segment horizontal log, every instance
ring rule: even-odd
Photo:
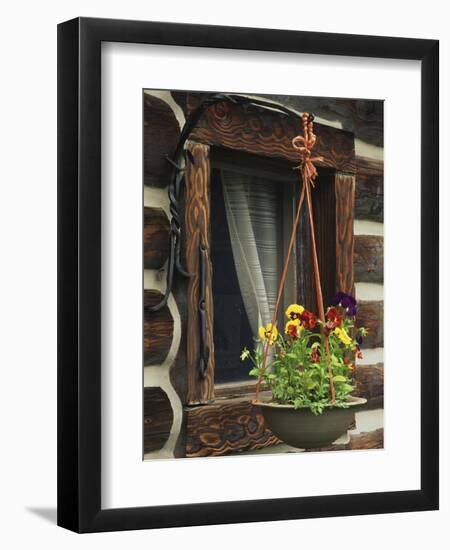
[[[147,307],[155,305],[160,302],[162,295],[160,292],[153,290],[144,290],[144,366],[160,364],[164,361],[171,346],[173,334],[173,326],[174,324],[172,316],[167,306],[156,312],[148,311]]]
[[[333,98],[278,95],[265,96],[271,100],[293,108],[299,112],[305,111],[314,113],[316,116],[326,120],[338,120],[342,125],[342,129],[352,132],[355,137],[379,147],[383,147],[383,102],[379,100]]]
[[[144,131],[143,142],[144,164],[144,184],[148,186],[157,187],[166,187],[169,181],[171,170],[171,166],[166,159],[166,154],[170,157],[173,155],[180,136],[180,127],[177,119],[171,107],[163,100],[154,96],[144,93]]]
[[[369,159],[362,157],[356,157],[356,177],[355,200],[355,219],[365,219],[383,223],[384,211],[384,189],[383,162],[378,160]]]
[[[305,450],[305,452],[315,452],[352,450],[381,449],[384,447],[384,429],[380,428],[369,432],[355,434],[351,434],[348,443],[344,444],[334,444],[323,447]]]
[[[169,438],[171,429],[173,422],[173,411],[167,394],[159,387],[146,387],[144,390],[144,401],[143,405],[144,409],[144,452],[146,453],[161,449]]]
[[[172,288],[172,295],[174,299],[181,329],[180,340],[179,346],[173,361],[169,368],[170,381],[177,395],[182,403],[186,403],[187,372],[186,371],[186,342],[187,336],[186,332],[187,312],[187,290],[188,282],[186,277],[175,277]],[[174,458],[185,457],[185,422],[182,422],[174,450]]]
[[[350,438],[350,449],[353,450],[381,449],[384,447],[384,428],[380,428],[375,430],[358,434],[352,434]]]
[[[281,443],[265,426],[261,409],[252,405],[250,401],[255,397],[253,393],[247,396],[233,399],[216,400],[213,404],[194,407],[185,408],[186,422],[186,457],[215,456],[224,455],[233,452],[262,448]]]
[[[278,112],[265,110],[249,105],[234,104],[225,101],[214,105],[205,111],[191,135],[191,139],[208,144],[246,152],[253,154],[284,159],[297,164],[299,159],[298,154],[292,147],[292,139],[296,136],[302,134],[302,124],[300,116],[280,116]],[[319,166],[329,167],[343,172],[352,173],[356,172],[354,138],[352,133],[315,122],[314,129],[317,139],[313,153],[322,159],[315,162]],[[189,94],[187,99],[189,112],[193,111],[201,102],[204,94]]]
[[[249,395],[256,392],[255,391],[257,381],[255,380],[245,382],[239,382],[229,383],[215,384],[214,391],[215,398],[231,398],[238,397],[244,395]],[[268,391],[268,386],[263,382],[261,385],[261,391]]]
[[[359,282],[382,283],[384,277],[383,273],[384,269],[384,237],[376,236],[356,235],[354,243],[354,259],[355,281]]]
[[[368,334],[364,339],[362,347],[362,352],[364,355],[364,349],[370,348],[383,347],[384,338],[383,315],[383,301],[359,301],[356,322],[356,327],[364,327],[368,330]]]
[[[144,207],[144,269],[160,269],[164,264],[168,257],[169,249],[170,225],[168,218],[165,212],[162,208],[158,208]]]
[[[356,163],[357,175],[374,175],[383,176],[384,170],[384,164],[383,160],[368,157],[360,156],[356,156]]]
[[[353,395],[366,398],[368,402],[364,409],[370,409],[383,408],[384,400],[384,367],[382,363],[380,363],[373,365],[357,365],[355,379],[356,385]]]

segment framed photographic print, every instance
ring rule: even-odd
[[[78,532],[86,532],[426,510],[438,508],[438,41],[214,26],[78,18],[58,25],[58,54],[59,353],[58,370],[58,524]]]

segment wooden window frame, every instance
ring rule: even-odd
[[[218,147],[264,157],[286,161],[292,165],[298,162],[298,157],[291,145],[292,138],[301,133],[301,117],[281,115],[275,112],[223,102],[209,108],[191,133],[185,145],[188,151],[185,174],[184,225],[186,265],[192,275],[187,282],[186,305],[186,341],[185,443],[187,456],[203,456],[223,454],[232,451],[264,447],[279,442],[265,427],[257,408],[251,405],[252,383],[247,381],[240,383],[222,384],[215,393],[214,376],[215,369],[213,324],[212,269],[210,257],[210,218],[211,148]],[[318,251],[328,288],[323,289],[325,301],[329,301],[331,293],[338,290],[354,294],[353,251],[354,246],[353,221],[356,165],[353,133],[315,123],[317,139],[315,153],[323,159],[317,163],[320,174],[314,193],[315,210]],[[201,375],[199,370],[200,338],[199,304],[201,280],[199,265],[200,244],[206,249],[205,299],[206,305],[206,345],[209,353],[205,375]],[[306,255],[297,259],[302,276],[298,277],[297,292],[299,296],[312,296],[312,269],[310,258]],[[201,98],[195,94],[187,94],[188,113],[196,108]],[[226,437],[226,425],[235,427],[241,436]],[[309,237],[303,232],[307,224],[302,224],[302,240]],[[315,303],[304,303],[307,307],[315,309]],[[330,263],[330,256],[336,260]]]

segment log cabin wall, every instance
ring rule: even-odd
[[[336,105],[334,100],[273,96],[273,100],[300,111],[307,110],[316,113],[316,120],[323,124],[352,131],[355,135],[356,159],[356,180],[354,218],[354,267],[356,296],[360,304],[359,321],[371,330],[363,349],[364,359],[358,362],[357,376],[358,386],[356,394],[366,396],[369,401],[367,409],[357,414],[355,429],[345,438],[329,450],[383,447],[383,232],[383,173],[382,114],[364,111],[364,102],[340,99]],[[158,313],[144,313],[144,459],[186,456],[186,417],[183,411],[186,389],[184,373],[186,364],[185,343],[181,328],[186,319],[186,287],[183,281],[175,283],[166,307]],[[150,305],[156,302],[165,288],[170,216],[167,188],[171,168],[163,156],[173,154],[187,111],[187,94],[183,92],[145,91],[144,96],[144,303]],[[262,446],[276,444],[269,431]],[[208,411],[198,409],[200,415]]]
[[[165,154],[172,154],[180,136],[180,129],[186,120],[183,111],[175,102],[169,92],[154,92],[144,93],[144,197],[144,303],[150,305],[155,304],[165,290],[167,262],[169,246],[170,215],[167,189],[170,175],[170,166],[164,158]],[[183,313],[183,304],[177,293],[175,285],[166,307],[156,313],[144,313],[144,424],[143,428],[144,440],[144,458],[170,458],[181,455],[178,441],[182,432],[183,412],[181,397],[184,390],[170,379],[177,367],[177,359],[182,351],[181,321]]]

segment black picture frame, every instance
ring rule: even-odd
[[[248,522],[430,510],[438,509],[438,396],[438,320],[439,316],[438,285],[438,153],[439,124],[438,91],[439,42],[435,40],[368,36],[152,22],[78,18],[58,25],[58,525],[77,532],[89,532]],[[101,45],[102,41],[203,47],[417,60],[421,61],[421,315],[428,322],[422,324],[421,369],[421,490],[177,505],[101,510],[101,245]]]

